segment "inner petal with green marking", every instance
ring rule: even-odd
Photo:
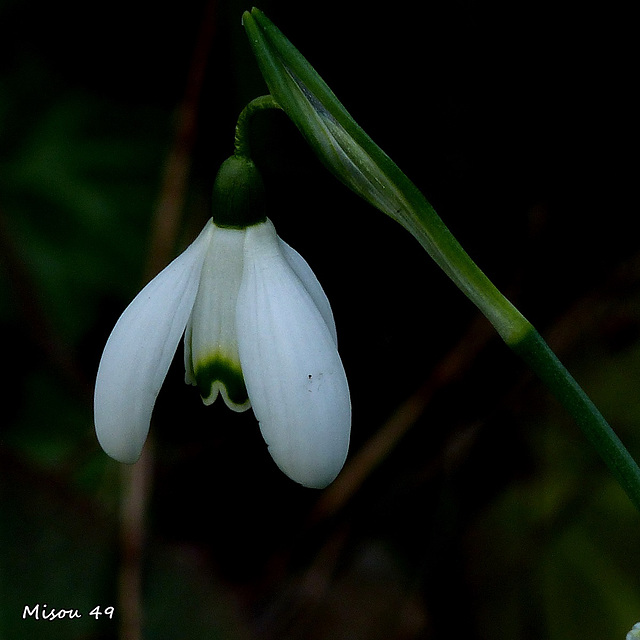
[[[216,399],[220,391],[226,404],[226,405],[235,411],[244,411],[250,407],[250,401],[247,393],[241,368],[238,364],[222,356],[215,355],[198,363],[194,366],[196,383],[204,403],[210,406]]]
[[[185,361],[186,383],[197,385],[205,405],[213,404],[220,391],[226,403],[234,411],[244,411],[250,407],[239,358],[236,331],[236,307],[243,266],[243,251],[245,231],[214,226],[215,230],[203,266],[199,286],[191,316],[185,331]]]

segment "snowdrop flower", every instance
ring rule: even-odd
[[[302,485],[319,488],[327,486],[340,472],[348,451],[351,418],[350,397],[345,373],[337,348],[336,330],[330,305],[315,275],[301,256],[277,236],[274,226],[264,214],[261,179],[251,160],[234,156],[223,164],[214,187],[214,215],[194,242],[143,289],[119,318],[108,340],[98,369],[94,401],[95,426],[98,439],[105,452],[120,462],[132,463],[139,459],[148,431],[155,401],[183,334],[186,381],[197,386],[205,404],[212,404],[220,393],[227,406],[237,412],[252,407],[272,458],[284,473]]]

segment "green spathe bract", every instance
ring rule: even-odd
[[[406,188],[412,185],[400,170],[357,124],[328,86],[299,52],[269,19],[258,8],[244,14],[243,21],[266,82],[272,95],[300,130],[324,163],[338,178],[367,199],[377,200],[382,189],[404,179]],[[376,186],[376,194],[372,193],[367,183]]]
[[[244,14],[243,21],[263,75],[274,98],[296,125],[324,164],[346,185],[374,206],[397,221],[411,233],[444,271],[483,312],[507,342],[514,343],[529,331],[530,325],[469,257],[423,195],[390,158],[360,127],[309,63],[267,17],[256,8]]]

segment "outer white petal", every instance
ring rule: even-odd
[[[208,222],[200,235],[187,249],[146,285],[121,315],[106,344],[98,370],[94,396],[94,418],[97,437],[104,450],[119,462],[133,463],[139,458],[146,438],[155,401],[170,365],[192,309],[198,286],[200,273],[213,228]]]
[[[284,473],[305,486],[320,488],[327,486],[341,470],[347,454],[350,436],[351,410],[347,380],[332,334],[311,296],[285,256],[272,224],[268,222],[246,229],[244,273],[238,298],[237,317],[239,352],[248,393],[265,441],[274,460]]]
[[[281,239],[279,237],[279,242],[288,263],[299,278],[315,303],[332,335],[337,346],[337,333],[334,319],[330,304],[326,295],[322,287],[308,264],[298,252]]]

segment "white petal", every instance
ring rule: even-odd
[[[188,325],[185,340],[186,381],[198,385],[204,403],[208,405],[214,403],[220,391],[226,404],[235,411],[244,411],[250,407],[243,378],[238,351],[236,328],[236,309],[238,292],[242,278],[245,231],[214,226],[215,229],[203,264],[198,291]]]
[[[292,269],[279,242],[272,224],[268,221],[246,229],[244,273],[238,299],[237,315],[239,352],[248,393],[263,435],[273,458],[282,471],[294,480],[306,486],[320,488],[327,486],[341,470],[347,454],[350,434],[351,410],[347,380],[332,334],[309,292]]]
[[[322,287],[308,264],[299,253],[280,238],[278,238],[279,242],[284,254],[285,258],[308,292],[322,316],[333,337],[334,341],[337,346],[337,333],[334,319],[330,304],[326,295]]]
[[[98,370],[94,398],[94,417],[97,437],[104,450],[119,462],[133,463],[139,458],[148,432],[150,420],[156,398],[166,375],[192,309],[197,290],[202,265],[214,226],[209,222],[195,241],[148,284],[141,291],[121,315],[106,344]]]

